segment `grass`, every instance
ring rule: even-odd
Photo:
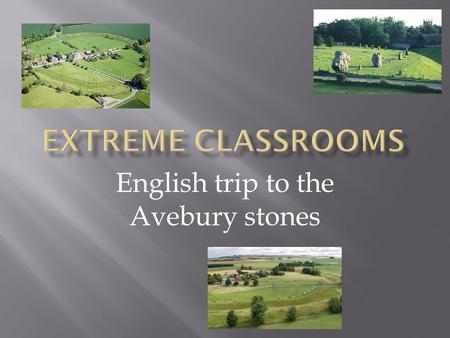
[[[348,83],[341,85],[334,82],[328,81],[314,81],[313,90],[314,94],[407,94],[420,93],[421,91],[416,88],[410,87],[385,87],[378,85],[365,84],[361,83]],[[429,93],[432,91],[427,90],[424,87],[422,92]]]
[[[312,260],[324,264],[318,267],[322,271],[321,276],[304,275],[300,273],[300,268],[296,268],[296,272],[286,272],[284,276],[271,276],[260,278],[258,287],[240,285],[236,286],[208,285],[208,328],[226,328],[226,314],[233,309],[239,318],[238,327],[243,328],[254,328],[250,322],[250,303],[253,296],[262,296],[268,308],[266,315],[266,324],[258,328],[277,329],[301,328],[332,329],[341,329],[341,315],[330,315],[328,311],[328,301],[332,297],[341,295],[340,275],[341,271],[341,259],[318,258]],[[270,269],[282,262],[286,262],[290,260],[271,260],[248,260],[228,261],[235,264],[235,268],[214,268],[208,269],[208,273],[223,273],[224,271],[235,272],[242,264],[246,266],[251,265],[253,269]],[[299,318],[293,323],[286,323],[287,310],[292,306],[296,306]],[[296,258],[291,260],[303,260]]]
[[[34,82],[38,80],[34,75],[31,74],[26,76],[22,79],[21,83],[21,87],[30,87]]]
[[[267,325],[263,325],[259,328],[264,329],[318,329],[316,328],[325,329],[342,329],[342,315],[340,314],[333,315],[332,313],[328,315],[323,315],[319,316],[300,319],[293,322],[285,322]]]
[[[59,40],[53,36],[52,37],[48,37],[38,41],[32,43],[27,46],[31,51],[31,57],[36,58],[42,56],[47,56],[47,54],[55,55],[59,52],[66,54],[73,52],[74,50],[68,46],[64,44]]]
[[[131,100],[126,102],[121,105],[120,105],[116,108],[125,109],[134,109],[149,108],[150,106],[150,93],[147,91],[141,91],[137,92],[136,97]]]
[[[114,36],[114,35],[102,33],[80,33],[78,34],[63,35],[65,36],[60,37],[65,41],[76,47],[79,51],[105,51],[112,48],[123,48],[126,44],[132,42],[126,39]]]
[[[31,24],[22,24],[22,37],[23,39],[31,37],[33,34],[36,35],[43,35],[49,33],[50,33],[53,24],[33,23],[29,23]]]
[[[132,77],[138,73],[144,72],[145,68],[141,67],[142,63],[140,59],[142,55],[133,50],[122,50],[118,52],[123,58],[121,59],[114,59],[110,58],[102,60],[93,61],[89,62],[89,61],[80,60],[79,63],[91,68],[101,71],[108,74],[122,79],[123,80],[131,80]]]
[[[337,49],[350,54],[351,58],[350,68],[348,74],[382,77],[386,77],[390,76],[402,78],[419,79],[438,81],[442,80],[442,65],[429,57],[410,50],[408,57],[404,56],[402,60],[398,60],[399,50],[381,50],[369,48],[364,48],[345,46],[335,46],[333,47],[314,47],[314,71],[328,71],[333,72],[331,68],[331,62]],[[373,54],[379,52],[383,55],[383,63],[382,67],[378,68],[372,66],[371,58]],[[402,69],[403,74],[401,77],[397,76]],[[360,64],[363,70],[358,70]]]
[[[35,68],[34,72],[38,75],[42,82],[53,86],[65,88],[65,91],[69,91],[81,89],[83,94],[95,94],[103,96],[112,96],[122,94],[129,92],[129,87],[115,80],[89,70],[85,70],[75,66],[70,63],[65,62],[58,66],[47,69],[43,68]]]
[[[442,51],[441,46],[435,46],[437,47],[432,47],[413,49],[412,51],[418,54],[422,55],[431,59],[440,64],[442,64]]]
[[[150,24],[123,23],[125,24],[118,23],[114,23],[110,24],[106,23],[97,23],[95,24],[86,24],[68,25],[64,26],[63,30],[63,34],[69,34],[85,32],[100,32],[114,34],[124,36],[131,39],[136,40],[140,38],[150,38]]]
[[[95,108],[101,107],[98,103],[90,98],[85,96],[77,96],[63,92],[58,92],[54,89],[40,85],[31,88],[29,94],[22,94],[22,108]]]

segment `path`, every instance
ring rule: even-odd
[[[411,86],[424,86],[428,88],[438,90],[442,90],[442,84],[440,83],[427,82],[423,81],[403,80],[390,79],[368,78],[363,78],[347,76],[346,81],[350,82],[371,83],[380,83],[384,81],[389,84],[404,86],[404,87]],[[313,79],[320,79],[330,81],[336,81],[336,76],[314,75]]]
[[[123,99],[116,101],[112,104],[107,106],[104,106],[104,109],[110,109],[120,105],[125,102],[132,99],[136,94],[137,92],[137,90],[131,87],[131,91],[132,91],[130,95]]]

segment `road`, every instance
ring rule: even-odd
[[[381,81],[385,81],[387,83],[395,85],[405,86],[424,86],[431,89],[442,90],[442,83],[436,83],[421,81],[404,80],[388,79],[368,78],[350,77],[350,76],[346,78],[346,81],[352,82],[369,83],[381,83]],[[314,79],[319,79],[331,81],[336,81],[336,77],[332,76],[314,75]]]
[[[137,90],[131,87],[130,86],[132,93],[130,95],[125,98],[115,102],[112,104],[104,107],[104,109],[108,109],[113,108],[120,105],[125,102],[132,99],[136,94],[137,92]]]

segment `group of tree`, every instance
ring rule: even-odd
[[[267,312],[268,308],[262,296],[253,296],[250,307],[251,311],[251,315],[250,322],[255,326],[259,326],[265,323],[265,313]],[[342,296],[338,297],[333,297],[329,299],[328,306],[328,310],[333,314],[337,314],[342,313]],[[227,315],[226,320],[228,327],[233,328],[238,324],[239,319],[234,310],[230,310]],[[292,322],[298,319],[298,309],[294,306],[290,306],[286,314],[286,321]]]
[[[139,89],[146,89],[147,85],[145,78],[145,75],[141,73],[137,73],[139,74],[134,75],[131,80],[130,83],[132,87]]]
[[[417,27],[411,26],[407,26],[405,22],[401,20],[396,20],[392,17],[380,18],[375,17],[373,18],[366,18],[346,19],[336,20],[330,23],[322,23],[314,28],[314,44],[317,46],[322,45],[333,46],[336,41],[343,42],[349,45],[369,45],[385,47],[390,45],[394,42],[407,40],[412,41],[416,40],[421,34],[438,34],[442,32],[442,27],[434,24],[430,21],[423,21],[423,24]]]
[[[320,276],[321,273],[319,269],[315,267],[305,267],[301,270],[302,274],[306,274],[316,276]]]
[[[241,265],[240,270],[252,270],[252,266],[249,266]]]
[[[222,282],[222,276],[223,275],[214,273],[215,274],[208,274],[208,284],[211,285],[217,283]]]

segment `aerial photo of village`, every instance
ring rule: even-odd
[[[208,327],[212,329],[229,328],[270,329],[342,329],[342,247],[209,247],[208,252]]]
[[[21,71],[21,88],[22,108],[58,108],[62,109],[95,108],[129,108],[150,108],[150,25],[130,23],[85,23],[81,24],[41,23],[22,24]]]

